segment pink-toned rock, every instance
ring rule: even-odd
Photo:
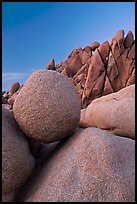
[[[110,94],[106,96],[103,96],[99,98],[94,100],[86,109],[81,110],[81,114],[80,125],[82,127],[96,127],[104,129],[111,130],[114,134],[123,136],[135,139],[135,85],[131,85],[122,89],[118,92]]]
[[[16,122],[12,113],[4,108],[2,108],[2,198],[3,202],[9,202],[14,201],[14,198],[16,194],[26,181],[28,178],[34,166],[35,161],[30,152],[27,140],[20,129],[19,128]]]
[[[128,55],[128,59],[130,60],[135,59],[135,44],[134,44],[131,49]]]
[[[119,30],[112,39],[111,46],[112,52],[114,56],[115,60],[125,51],[124,44],[124,30]]]
[[[7,101],[9,105],[13,105],[14,102],[18,94],[15,92]]]
[[[122,44],[124,41],[124,30],[119,30],[115,35],[112,40],[113,42],[114,38],[118,43],[118,44]]]
[[[110,50],[110,46],[108,41],[105,41],[105,42],[101,44],[98,48],[99,52],[104,63],[107,64],[107,58],[109,55]]]
[[[88,54],[88,55],[92,56],[92,51],[90,46],[86,46],[84,49]]]
[[[51,156],[42,168],[36,173],[24,187],[24,194],[20,193],[20,196],[17,202],[135,202],[135,141],[128,138],[124,138],[116,136],[104,130],[96,128],[88,128],[84,130],[81,129],[63,143],[58,145]]]
[[[128,86],[132,84],[135,84],[135,67],[134,67],[128,80],[127,81],[126,86]]]
[[[53,59],[47,64],[46,69],[49,70],[55,70],[55,60]]]
[[[68,67],[70,71],[71,75],[70,74],[71,77],[75,75],[79,69],[83,66],[81,59],[79,55],[76,55],[75,57],[71,59],[71,61],[68,66]]]
[[[6,92],[2,95],[4,98],[8,98],[9,96]]]
[[[101,87],[103,87],[104,79],[103,79],[105,75],[105,69],[104,64],[100,56],[98,49],[96,49],[94,53],[93,61],[91,63],[88,70],[88,73],[85,85],[83,94],[82,98],[82,102],[83,104],[88,102],[89,101],[89,97],[91,96],[92,98],[90,98],[91,101],[93,99],[98,95],[98,88],[96,88],[95,93],[96,93],[97,90],[97,95],[95,94],[93,94],[91,95],[91,91],[92,92],[97,81],[101,76],[100,88]]]
[[[11,109],[11,105],[10,105],[6,103],[7,104],[2,104],[2,108],[6,109],[10,111],[13,111]]]
[[[100,43],[96,42],[92,42],[90,45],[92,51],[95,51],[100,45]]]
[[[13,83],[11,87],[9,92],[9,96],[12,96],[14,92],[15,93],[20,87],[20,83],[18,82],[14,82],[16,83]]]
[[[127,48],[131,46],[132,46],[132,45],[134,42],[134,37],[132,32],[130,30],[124,40],[124,44],[125,48]]]
[[[29,77],[20,91],[13,105],[13,112],[16,120],[23,132],[29,137],[34,139],[39,142],[45,143],[49,143],[57,141],[69,136],[75,129],[78,125],[80,118],[80,99],[76,91],[75,87],[69,78],[55,71],[49,70],[38,70]]]
[[[86,64],[87,60],[91,57],[84,49],[80,54],[79,52],[79,56],[81,59],[82,65]]]

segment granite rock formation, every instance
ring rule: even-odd
[[[74,49],[65,61],[55,65],[54,71],[55,70],[62,73],[68,76],[72,81],[76,87],[81,99],[81,105],[84,109],[92,101],[97,98],[111,93],[116,92],[125,87],[135,83],[135,42],[133,34],[130,30],[124,38],[124,30],[121,30],[116,33],[111,42],[106,41],[101,44],[97,42],[93,42],[88,46],[83,49],[82,48]]]
[[[14,201],[14,198],[16,194],[28,178],[34,166],[35,162],[34,158],[33,157],[30,152],[27,140],[20,129],[19,128],[16,122],[12,113],[4,108],[2,108],[2,201],[5,202],[9,202]]]
[[[135,200],[135,141],[128,138],[126,138],[115,136],[107,131],[92,127],[84,130],[80,129],[76,133],[63,143],[59,144],[58,148],[51,157],[35,175],[24,187],[25,192],[24,196],[20,195],[20,201],[23,202],[71,202],[126,202]]]
[[[13,112],[16,120],[23,132],[28,136],[40,142],[46,143],[49,142],[54,142],[70,135],[75,129],[78,126],[80,118],[80,100],[75,87],[69,78],[55,71],[49,70],[38,70],[31,75],[28,79],[19,93],[13,105]]]
[[[135,85],[131,85],[122,89],[117,92],[104,96],[103,96],[92,101],[87,107],[87,108],[81,110],[81,113],[80,126],[85,128],[88,127],[97,127],[103,129],[109,130],[115,134],[120,136],[124,136],[128,137],[132,139],[135,139]]]

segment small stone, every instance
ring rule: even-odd
[[[94,50],[96,49],[101,45],[97,42],[92,42],[90,45],[92,51],[96,51]]]

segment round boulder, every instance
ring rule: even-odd
[[[11,87],[9,92],[9,96],[12,96],[14,92],[15,93],[20,87],[20,83],[18,82],[14,82],[16,83],[13,83]]]
[[[35,161],[30,152],[27,140],[20,129],[19,128],[16,122],[12,113],[4,108],[2,108],[2,198],[3,202],[9,202],[13,201],[16,194],[28,178],[34,166],[35,162]]]
[[[25,133],[28,136],[36,140],[44,143],[53,142],[59,140],[68,136],[72,134],[78,125],[80,118],[80,99],[77,92],[75,87],[69,78],[55,71],[49,70],[38,70],[31,75],[26,82],[20,91],[13,105],[13,112],[16,120],[20,127]]]
[[[36,173],[25,185],[23,191],[19,192],[17,202],[135,202],[135,141],[127,138],[116,136],[107,131],[92,127],[82,130],[78,130],[73,136],[59,144],[53,152],[51,157],[49,156],[47,161],[44,159],[43,167],[39,170],[35,169]]]

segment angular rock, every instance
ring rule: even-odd
[[[125,48],[129,48],[131,45],[132,47],[132,45],[134,42],[134,37],[132,32],[130,30],[124,40],[124,44]]]
[[[13,95],[13,93],[15,93],[20,87],[20,83],[18,82],[14,82],[16,83],[13,83],[11,87],[9,92],[9,96]]]
[[[135,44],[134,44],[131,49],[128,55],[128,59],[131,60],[135,59]]]
[[[95,51],[100,45],[100,43],[96,42],[92,42],[90,45],[92,51]]]
[[[71,77],[75,75],[79,69],[83,66],[81,59],[79,55],[76,55],[73,59],[72,58],[70,63],[69,63],[68,67],[70,71],[71,75],[70,74]]]
[[[134,67],[131,74],[126,83],[126,86],[128,86],[132,84],[135,84],[135,67]]]
[[[92,56],[92,51],[90,46],[86,46],[84,49],[88,54],[88,55]]]
[[[46,69],[49,70],[55,70],[55,60],[53,59],[47,64]]]
[[[101,44],[98,48],[98,50],[104,63],[107,64],[107,58],[109,55],[110,50],[110,46],[108,41],[105,41],[105,42]]]
[[[104,64],[99,53],[98,49],[96,49],[94,55],[93,60],[90,65],[88,71],[88,73],[85,85],[83,94],[82,99],[82,103],[85,104],[83,103],[87,104],[87,100],[88,102],[90,95],[91,97],[92,90],[93,90],[98,78],[101,76],[102,78],[102,72],[104,77],[105,76],[103,72],[105,72],[105,69]],[[92,97],[95,98],[95,96],[96,95],[92,94]],[[100,81],[102,82],[102,87],[104,82],[104,81]]]
[[[131,85],[122,89],[118,92],[110,94],[106,96],[103,96],[99,98],[94,100],[86,109],[81,110],[81,114],[80,125],[82,127],[96,127],[104,129],[111,130],[114,134],[131,138],[131,139],[135,139],[135,85]]]
[[[16,122],[12,113],[4,108],[2,108],[2,198],[3,202],[9,202],[13,201],[16,194],[26,181],[28,178],[34,166],[35,161],[30,152],[27,140],[20,129],[19,128]]]
[[[84,65],[90,57],[90,56],[84,49],[83,52],[79,53],[79,57],[81,58],[82,65]]]
[[[115,35],[112,40],[112,42],[114,38],[119,44],[122,44],[124,41],[124,30],[119,30]]]
[[[54,142],[70,135],[75,129],[78,125],[80,118],[80,99],[76,91],[76,89],[69,78],[55,71],[49,70],[38,70],[31,75],[26,82],[19,93],[13,105],[13,112],[16,120],[20,127],[27,136],[33,138],[38,141],[43,143]]]
[[[16,201],[27,202],[135,202],[135,141],[128,138],[124,138],[116,136],[104,130],[96,128],[86,128],[88,129],[78,131],[66,141],[63,143],[58,145],[58,149],[56,149],[50,158],[40,170],[24,187],[25,193],[20,195],[20,200]]]
[[[115,60],[125,51],[124,44],[124,30],[119,30],[112,39],[111,46],[112,52],[114,56]]]

